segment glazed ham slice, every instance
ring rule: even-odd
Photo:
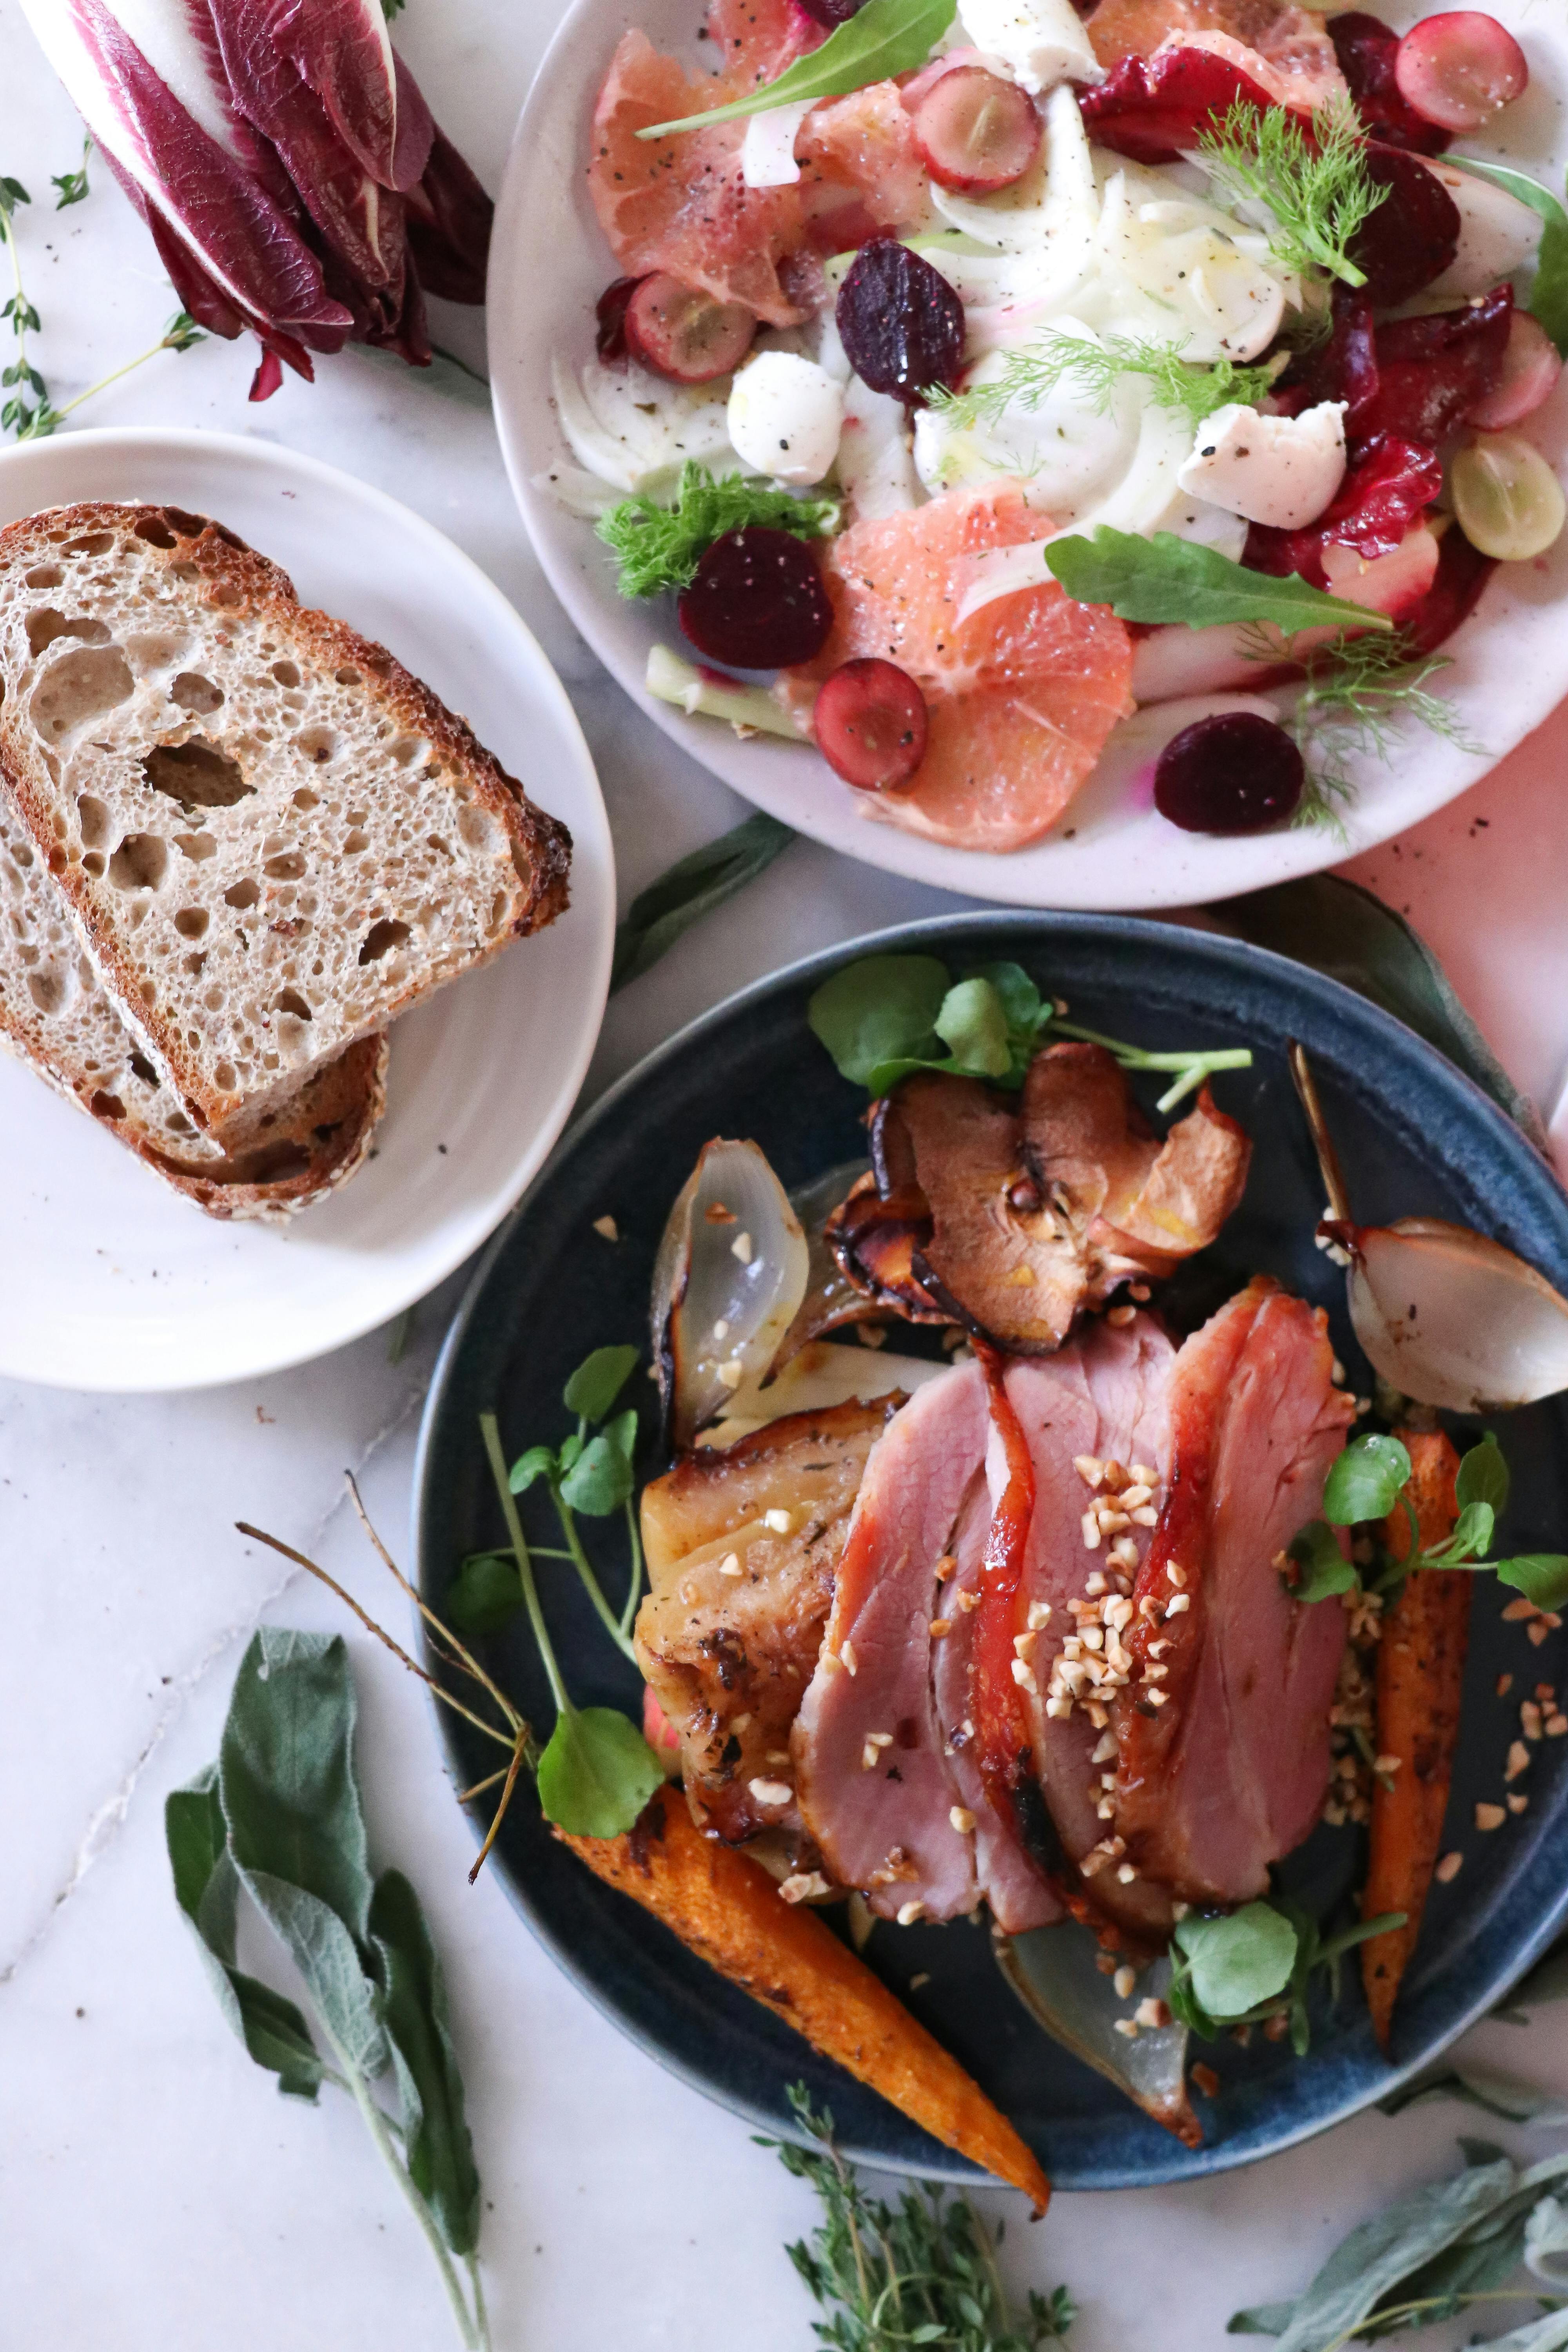
[[[1276,1563],[1291,1539],[1321,1509],[1324,1477],[1343,1444],[1353,1402],[1337,1389],[1324,1315],[1258,1278],[1187,1342],[1175,1361],[1170,1396],[1172,1444],[1169,1493],[1137,1584],[1138,1618],[1126,1641],[1138,1670],[1112,1710],[1119,1745],[1114,1827],[1141,1878],[1154,1879],[1187,1903],[1243,1903],[1266,1890],[1268,1865],[1300,1843],[1320,1814],[1329,1774],[1329,1715],[1345,1638],[1344,1612],[1333,1604],[1300,1605],[1290,1597]],[[1150,1664],[1167,1669],[1151,1686]]]

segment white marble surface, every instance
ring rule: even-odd
[[[343,2101],[283,2103],[227,2034],[171,1899],[161,1837],[163,1795],[214,1754],[234,1664],[257,1619],[337,1625],[330,1602],[232,1532],[243,1516],[310,1549],[378,1606],[389,1598],[342,1502],[342,1469],[355,1465],[388,1537],[404,1539],[416,1415],[455,1285],[422,1308],[410,1352],[393,1367],[383,1334],[297,1374],[221,1392],[124,1402],[0,1385],[0,1568],[7,1639],[0,1654],[0,2223],[6,2257],[0,2346],[173,2352],[442,2344],[447,2324],[426,2258]],[[447,1958],[487,2193],[484,2252],[499,2346],[688,2346],[703,2331],[752,2352],[803,2352],[811,2314],[781,2248],[810,2221],[809,2200],[745,2132],[633,2049],[557,1976],[490,1882],[468,1890],[469,1834],[450,1800],[420,1694],[386,1656],[353,1632],[373,1844],[416,1879]],[[174,422],[257,432],[353,467],[450,531],[512,596],[565,675],[599,760],[620,854],[623,896],[741,813],[730,796],[637,719],[556,612],[521,538],[483,402],[356,353],[248,409],[249,352],[209,342],[184,358],[163,357],[84,412],[83,422]],[[1373,2116],[1253,2171],[1187,2189],[1058,2200],[1041,2228],[1009,2231],[1009,2263],[1034,2283],[1068,2279],[1084,2305],[1078,2352],[1206,2352],[1237,2305],[1289,2292],[1340,2230],[1401,2185],[1447,2168],[1461,2112],[1426,2109],[1392,2123]],[[1426,929],[1516,1077],[1552,1108],[1568,1054],[1567,835],[1561,812],[1568,722],[1563,714],[1457,808],[1356,869]],[[730,988],[802,950],[951,902],[803,845],[613,1005],[590,1083],[594,1088]],[[142,233],[101,173],[86,205],[20,215],[29,289],[45,320],[35,353],[58,402],[155,337],[174,305]],[[441,119],[494,185],[511,121],[550,26],[544,7],[411,0],[398,34]],[[11,0],[0,0],[0,166],[40,196],[77,159],[77,131]],[[1550,2011],[1531,2030],[1485,2029],[1495,2060],[1568,2086],[1568,2059]],[[447,312],[439,337],[482,364],[480,321]]]

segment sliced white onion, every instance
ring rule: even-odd
[[[809,1269],[809,1248],[799,1221],[763,1152],[752,1142],[719,1139],[705,1146],[668,1218],[656,1262],[651,1306],[655,1355],[674,1444],[683,1449],[722,1408],[746,1414],[805,1297]]]
[[[1397,1390],[1423,1403],[1468,1413],[1521,1406],[1568,1389],[1568,1303],[1531,1265],[1500,1244],[1469,1229],[1440,1220],[1416,1217],[1382,1228],[1331,1227],[1352,1254],[1348,1283],[1350,1312],[1359,1342],[1375,1370]]]

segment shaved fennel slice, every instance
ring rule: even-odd
[[[1066,85],[1053,92],[1046,106],[1044,133],[1039,155],[1021,180],[988,197],[965,197],[932,184],[931,202],[942,218],[979,244],[1004,252],[1037,252],[1050,247],[1063,270],[1080,273],[1089,267],[1101,203],[1092,159],[1075,92]]]
[[[591,359],[578,374],[557,355],[552,364],[552,391],[563,432],[579,466],[622,494],[658,496],[673,486],[683,460],[692,458],[713,466],[716,471],[745,471],[729,441],[725,392],[677,386],[631,365],[612,370]]]
[[[1286,303],[1285,283],[1236,244],[1236,225],[1215,208],[1170,192],[1148,171],[1129,163],[1110,175],[1105,185],[1099,231],[1097,292],[1123,328],[1176,343],[1188,362],[1212,365],[1223,358],[1248,361],[1265,350],[1279,331]]]
[[[904,404],[893,395],[874,393],[853,374],[847,386],[836,469],[838,484],[849,506],[851,522],[882,520],[922,503],[923,494],[911,450],[909,417]]]
[[[645,689],[656,698],[683,709],[688,716],[706,715],[729,723],[743,733],[763,731],[799,741],[810,739],[808,726],[797,720],[761,686],[748,686],[699,667],[658,642],[649,648],[645,675]]]
[[[595,522],[618,500],[620,488],[579,467],[562,465],[548,472],[539,472],[531,478],[531,488],[551,498],[566,511]]]
[[[798,183],[801,173],[795,155],[795,138],[815,101],[810,100],[759,112],[748,119],[741,148],[742,177],[746,187],[761,189]]]

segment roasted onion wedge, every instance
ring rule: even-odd
[[[753,1142],[716,1139],[705,1146],[669,1216],[656,1261],[652,1303],[653,1344],[668,1431],[678,1450],[689,1446],[698,1431],[725,1407],[741,1412],[764,1381],[806,1293],[810,1253],[799,1219],[762,1150]]]

